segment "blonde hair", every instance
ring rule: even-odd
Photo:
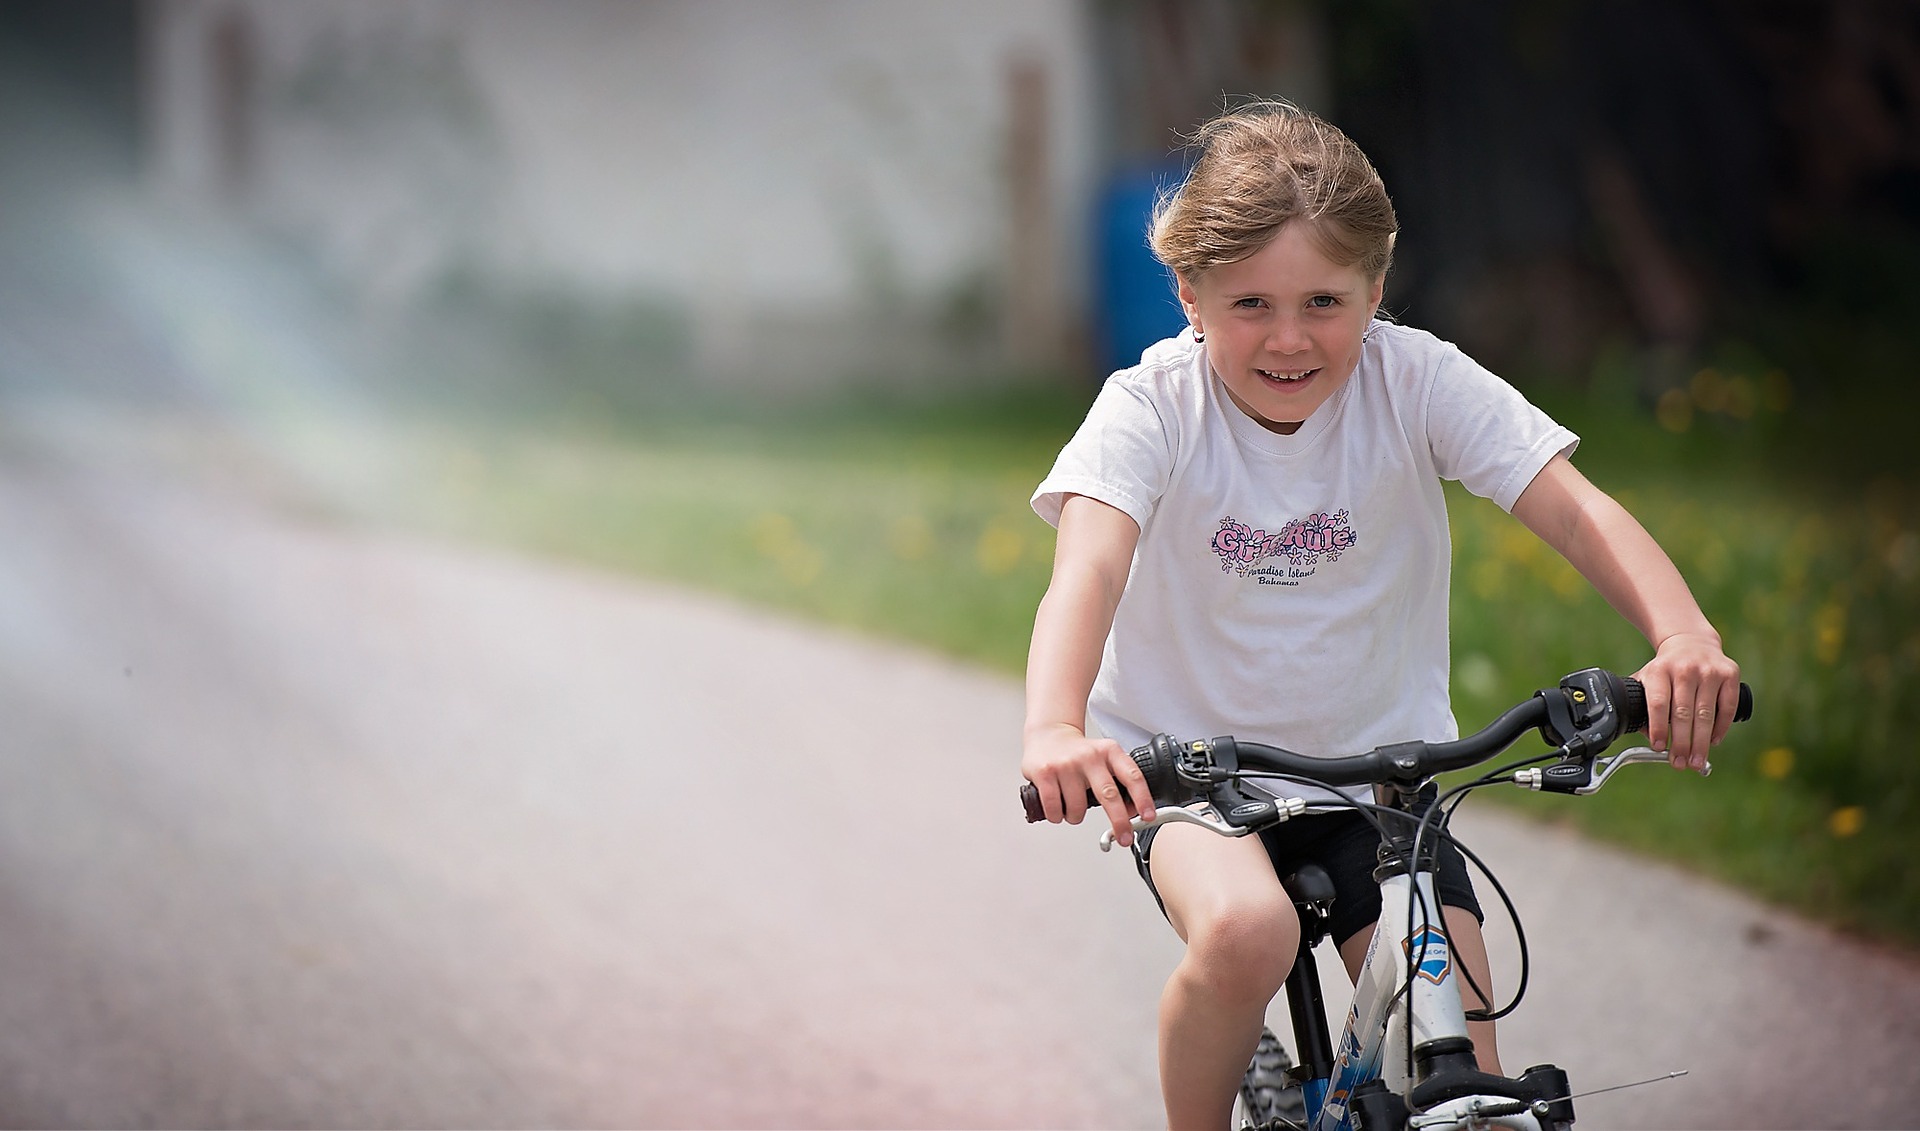
[[[1166,266],[1190,282],[1211,268],[1242,260],[1267,245],[1287,222],[1306,221],[1323,254],[1341,266],[1358,266],[1370,279],[1379,280],[1389,269],[1398,222],[1381,178],[1362,151],[1344,133],[1321,118],[1290,103],[1276,100],[1251,103],[1225,112],[1203,125],[1191,141],[1199,156],[1179,187],[1158,202],[1150,230],[1151,251]]]

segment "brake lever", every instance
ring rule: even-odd
[[[1613,756],[1597,759],[1594,765],[1594,773],[1590,783],[1572,791],[1577,795],[1586,796],[1597,792],[1611,775],[1625,765],[1650,762],[1666,763],[1670,760],[1667,755],[1645,747],[1634,747]],[[1698,772],[1703,778],[1711,775],[1712,765],[1708,762],[1702,766]]]
[[[1569,758],[1550,767],[1535,767],[1516,772],[1511,779],[1515,784],[1532,790],[1586,796],[1599,791],[1611,775],[1625,765],[1648,762],[1666,763],[1669,759],[1666,755],[1645,747],[1635,747],[1613,756],[1596,758],[1590,764],[1578,758]],[[1710,776],[1712,768],[1710,762],[1698,771],[1702,777]]]
[[[1147,829],[1165,824],[1178,823],[1197,824],[1223,836],[1237,837],[1246,835],[1251,830],[1230,826],[1220,819],[1210,804],[1199,802],[1187,807],[1166,807],[1157,809],[1155,818],[1149,821],[1136,816],[1129,823],[1136,836]],[[1102,831],[1099,842],[1100,851],[1109,852],[1116,842],[1113,829],[1109,827]]]
[[[1150,828],[1172,823],[1187,823],[1199,825],[1221,836],[1243,837],[1257,830],[1252,828],[1233,826],[1222,819],[1210,803],[1202,801],[1185,807],[1166,807],[1158,809],[1153,820],[1147,821],[1135,816],[1129,824],[1136,835]],[[1279,822],[1303,814],[1309,805],[1305,800],[1297,797],[1276,797],[1273,802]],[[1102,831],[1099,842],[1100,851],[1109,852],[1116,842],[1113,829],[1109,827]]]

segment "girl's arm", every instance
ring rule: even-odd
[[[1141,772],[1117,741],[1090,739],[1085,732],[1086,708],[1118,602],[1125,587],[1140,530],[1125,512],[1092,498],[1068,496],[1060,515],[1052,579],[1037,611],[1027,670],[1027,708],[1023,739],[1022,774],[1037,787],[1048,820],[1079,824],[1087,812],[1086,794],[1090,788],[1099,799],[1122,846],[1132,843],[1128,798],[1139,815],[1152,819],[1154,805]]]
[[[1655,647],[1656,657],[1635,674],[1646,686],[1650,746],[1668,753],[1674,768],[1704,768],[1710,746],[1723,739],[1738,704],[1739,667],[1723,652],[1721,639],[1698,606],[1676,566],[1643,527],[1612,498],[1591,484],[1564,456],[1557,456],[1538,474],[1513,507],[1513,515],[1569,561]]]

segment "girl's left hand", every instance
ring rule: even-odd
[[[1635,674],[1645,687],[1650,747],[1667,754],[1674,769],[1704,770],[1710,747],[1724,739],[1739,702],[1739,666],[1725,654],[1716,636],[1680,632],[1660,642],[1655,658]]]

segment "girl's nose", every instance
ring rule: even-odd
[[[1276,317],[1270,327],[1266,345],[1268,350],[1275,353],[1286,354],[1302,352],[1308,348],[1309,342],[1302,326],[1297,318],[1282,315]]]

